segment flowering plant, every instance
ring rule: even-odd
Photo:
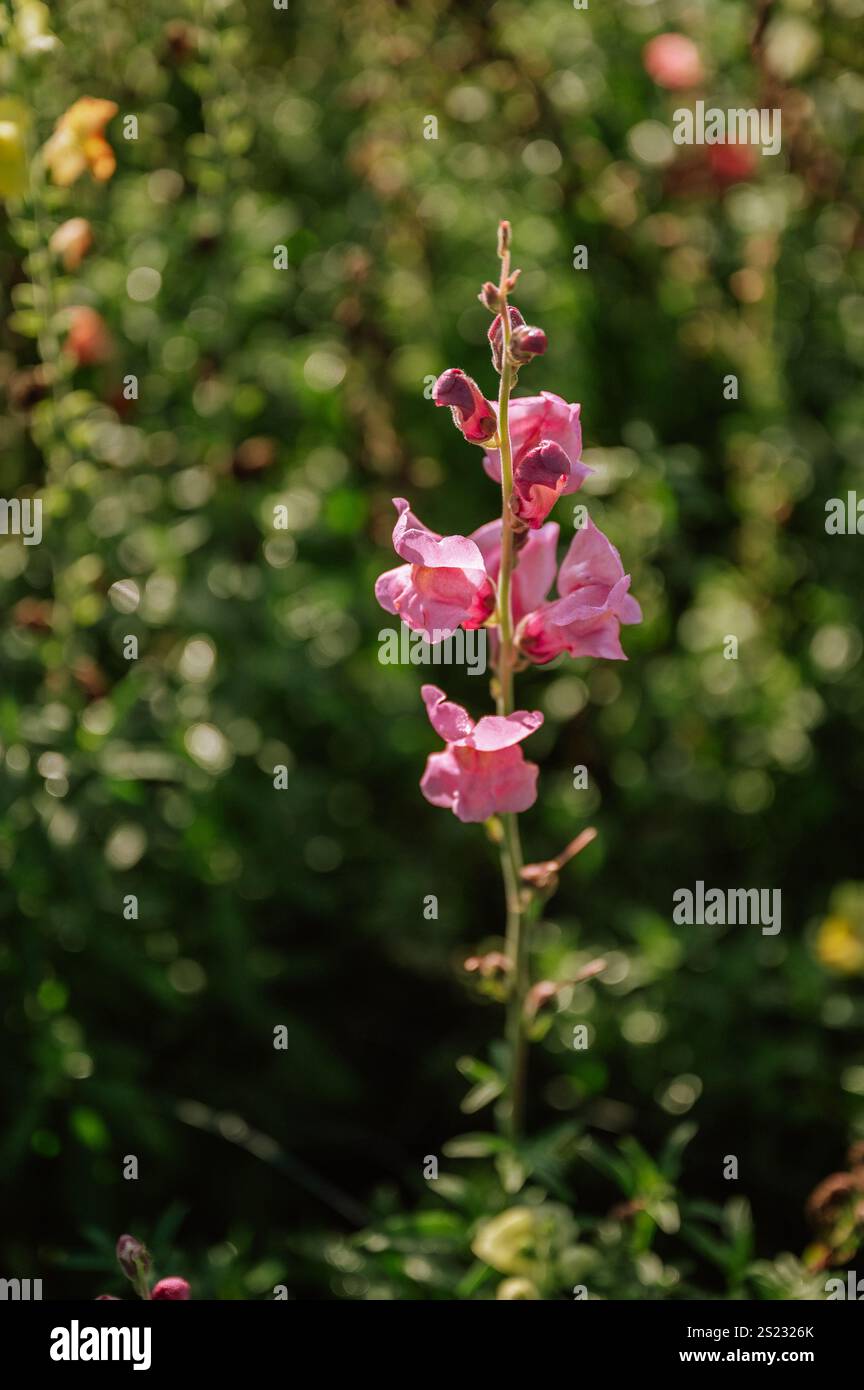
[[[469,962],[469,968],[502,976],[507,1007],[508,1072],[501,1106],[504,1126],[512,1139],[522,1128],[529,1026],[541,1005],[556,996],[553,982],[532,980],[528,930],[555,886],[561,866],[595,837],[593,830],[581,836],[556,858],[541,864],[524,865],[517,817],[536,800],[539,768],[525,758],[521,745],[543,722],[542,713],[514,709],[514,675],[530,664],[544,665],[561,654],[626,660],[619,635],[622,624],[638,623],[642,616],[617,550],[588,517],[577,531],[557,572],[558,598],[548,598],[555,571],[559,527],[547,519],[559,497],[577,492],[591,471],[581,460],[580,408],[551,393],[512,398],[520,370],[547,349],[546,333],[528,324],[509,298],[520,272],[510,270],[511,228],[504,220],[498,231],[499,281],[485,283],[478,298],[494,316],[488,335],[494,368],[500,378],[496,407],[460,368],[450,368],[438,378],[432,395],[436,405],[450,407],[453,421],[468,442],[484,448],[484,469],[501,487],[501,516],[468,535],[437,536],[412,514],[407,500],[397,497],[393,545],[403,564],[380,575],[375,592],[383,607],[430,641],[440,641],[460,627],[489,629],[494,653],[492,689],[496,712],[476,720],[435,685],[424,685],[421,692],[432,727],[445,743],[444,750],[430,754],[420,785],[428,802],[451,810],[463,823],[483,822],[500,850],[507,914],[505,953]],[[586,973],[598,974],[603,962],[592,962]]]

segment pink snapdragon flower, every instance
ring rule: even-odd
[[[643,617],[638,602],[629,594],[630,576],[625,575],[619,552],[589,518],[575,536],[562,563],[558,577],[559,598],[542,604],[523,618],[517,630],[517,642],[521,652],[536,664],[545,664],[564,651],[573,657],[588,656],[626,660],[620,641],[620,625],[639,623]]]
[[[425,633],[430,640],[445,640],[460,627],[475,628],[482,626],[495,608],[495,589],[487,573],[482,553],[474,540],[461,536],[440,536],[427,528],[411,512],[407,499],[393,498],[398,515],[393,534],[394,550],[406,563],[382,574],[375,584],[376,597],[385,610],[396,615],[412,630]]]
[[[475,724],[463,707],[447,700],[445,693],[434,685],[423,685],[421,692],[431,724],[445,741],[445,751],[429,755],[420,785],[422,793],[431,804],[451,809],[460,820],[467,823],[482,822],[497,814],[524,811],[535,802],[538,766],[526,761],[519,743],[543,724],[543,715],[539,712],[518,711],[506,716],[484,716]]]
[[[497,432],[497,421],[494,407],[483,395],[476,383],[459,368],[451,368],[444,372],[437,380],[433,388],[433,399],[436,405],[450,407],[453,420],[468,442],[482,445],[494,438]]]
[[[647,43],[643,51],[642,59],[645,70],[657,85],[670,90],[682,90],[698,86],[703,78],[703,69],[699,51],[694,42],[683,34],[668,32],[656,36]]]
[[[529,453],[546,441],[558,444],[569,461],[568,478],[562,492],[567,494],[575,492],[592,470],[580,462],[582,441],[579,404],[569,404],[553,393],[543,392],[537,396],[515,398],[510,402],[508,418],[515,479],[521,465]],[[484,459],[485,472],[496,482],[501,483],[500,450],[487,450]]]
[[[514,624],[518,624],[520,620],[543,603],[554,581],[557,569],[557,547],[560,529],[557,523],[549,522],[531,533],[518,553],[511,581],[511,610]],[[486,524],[472,533],[471,538],[481,551],[489,578],[497,584],[500,567],[502,524],[500,518]]]

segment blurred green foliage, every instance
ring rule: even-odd
[[[44,499],[43,544],[0,537],[0,904],[2,908],[4,1272],[44,1277],[46,1296],[102,1291],[121,1229],[149,1241],[163,1273],[186,1273],[199,1296],[266,1297],[275,1284],[328,1297],[489,1297],[521,1268],[471,1259],[482,1226],[516,1201],[526,1208],[530,1272],[547,1298],[584,1283],[608,1297],[715,1295],[813,1296],[804,1266],[751,1264],[807,1245],[804,1198],[864,1129],[860,794],[864,780],[860,537],[825,534],[825,501],[864,487],[860,0],[769,0],[753,43],[754,6],[733,0],[616,0],[577,11],[564,0],[266,3],[72,0],[50,7],[56,43],[22,52],[4,5],[2,89],[27,101],[39,142],[80,95],[115,100],[116,175],[8,202],[1,227],[0,492]],[[433,739],[419,700],[420,672],[379,664],[374,577],[390,564],[391,496],[405,495],[430,527],[464,534],[494,516],[499,500],[479,460],[427,398],[428,379],[457,364],[493,392],[478,285],[493,274],[497,218],[512,221],[519,305],[551,343],[519,385],[581,401],[591,514],[619,547],[647,620],[626,633],[628,664],[564,663],[519,677],[519,704],[546,713],[531,753],[542,764],[539,802],[523,819],[529,858],[549,858],[589,822],[601,835],[568,869],[537,941],[544,976],[563,979],[594,954],[610,962],[604,977],[568,990],[532,1060],[531,1127],[542,1154],[454,1159],[429,1193],[422,1167],[460,1129],[458,1057],[484,1058],[502,1026],[497,1005],[478,1006],[461,980],[464,955],[498,942],[503,908],[494,857],[481,832],[425,804],[416,786]],[[783,150],[732,182],[701,147],[675,148],[669,131],[681,95],[656,87],[641,66],[645,42],[672,27],[699,45],[712,103],[783,109]],[[783,931],[672,927],[671,893],[695,883],[783,888]],[[102,361],[80,366],[63,347],[74,305],[96,309],[112,337]],[[68,217],[88,218],[95,244],[68,273],[45,246]],[[489,709],[485,683],[454,669],[442,683],[476,715]],[[684,1119],[695,1124],[679,1175],[653,1159]],[[655,1214],[608,1213],[647,1192]],[[573,1051],[573,1026],[586,1022],[592,1045]],[[574,791],[572,768],[587,765],[591,789]],[[439,921],[423,920],[425,895],[439,896]],[[723,1180],[726,1154],[740,1159],[738,1183]],[[738,661],[723,659],[725,635],[739,637]],[[128,1154],[139,1158],[137,1183],[121,1175]]]

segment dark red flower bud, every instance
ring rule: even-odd
[[[453,368],[446,371],[438,378],[433,389],[433,399],[436,405],[450,407],[454,422],[469,442],[484,445],[497,434],[497,421],[494,408],[484,397],[475,382],[460,369]]]
[[[491,347],[493,364],[496,370],[501,374],[503,363],[503,338],[502,317],[499,313],[494,320],[488,331],[488,337]],[[524,324],[524,319],[519,310],[512,305],[509,309],[511,332]]]
[[[512,335],[510,352],[511,360],[518,365],[522,365],[538,355],[542,355],[547,350],[547,338],[544,332],[538,327],[523,325],[515,329]]]
[[[186,1301],[190,1299],[191,1291],[189,1283],[181,1277],[170,1276],[160,1280],[154,1287],[150,1296],[153,1301],[159,1300]]]

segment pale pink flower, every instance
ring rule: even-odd
[[[651,39],[643,50],[642,59],[645,70],[658,86],[671,90],[681,90],[696,87],[702,82],[704,74],[699,52],[694,42],[686,36],[671,31]]]
[[[563,651],[574,657],[587,656],[626,660],[620,641],[620,625],[641,622],[642,614],[638,603],[629,593],[630,575],[625,576],[619,552],[589,518],[575,536],[562,563],[558,577],[559,598],[542,604],[522,620],[517,631],[518,648],[534,663],[545,664]]]
[[[393,498],[398,517],[393,533],[394,550],[406,563],[381,575],[375,585],[376,598],[385,610],[396,615],[412,630],[424,633],[433,640],[445,640],[460,627],[475,628],[482,626],[495,608],[495,590],[486,570],[482,553],[474,540],[460,536],[441,536],[425,527],[410,511],[409,503],[404,498]]]
[[[539,712],[518,711],[506,716],[484,716],[475,724],[463,707],[447,700],[445,693],[434,685],[423,685],[421,692],[432,726],[446,742],[445,751],[429,755],[420,785],[423,795],[434,805],[449,808],[464,823],[482,822],[494,815],[527,810],[536,800],[537,765],[526,761],[518,744],[543,724],[543,715]]]

